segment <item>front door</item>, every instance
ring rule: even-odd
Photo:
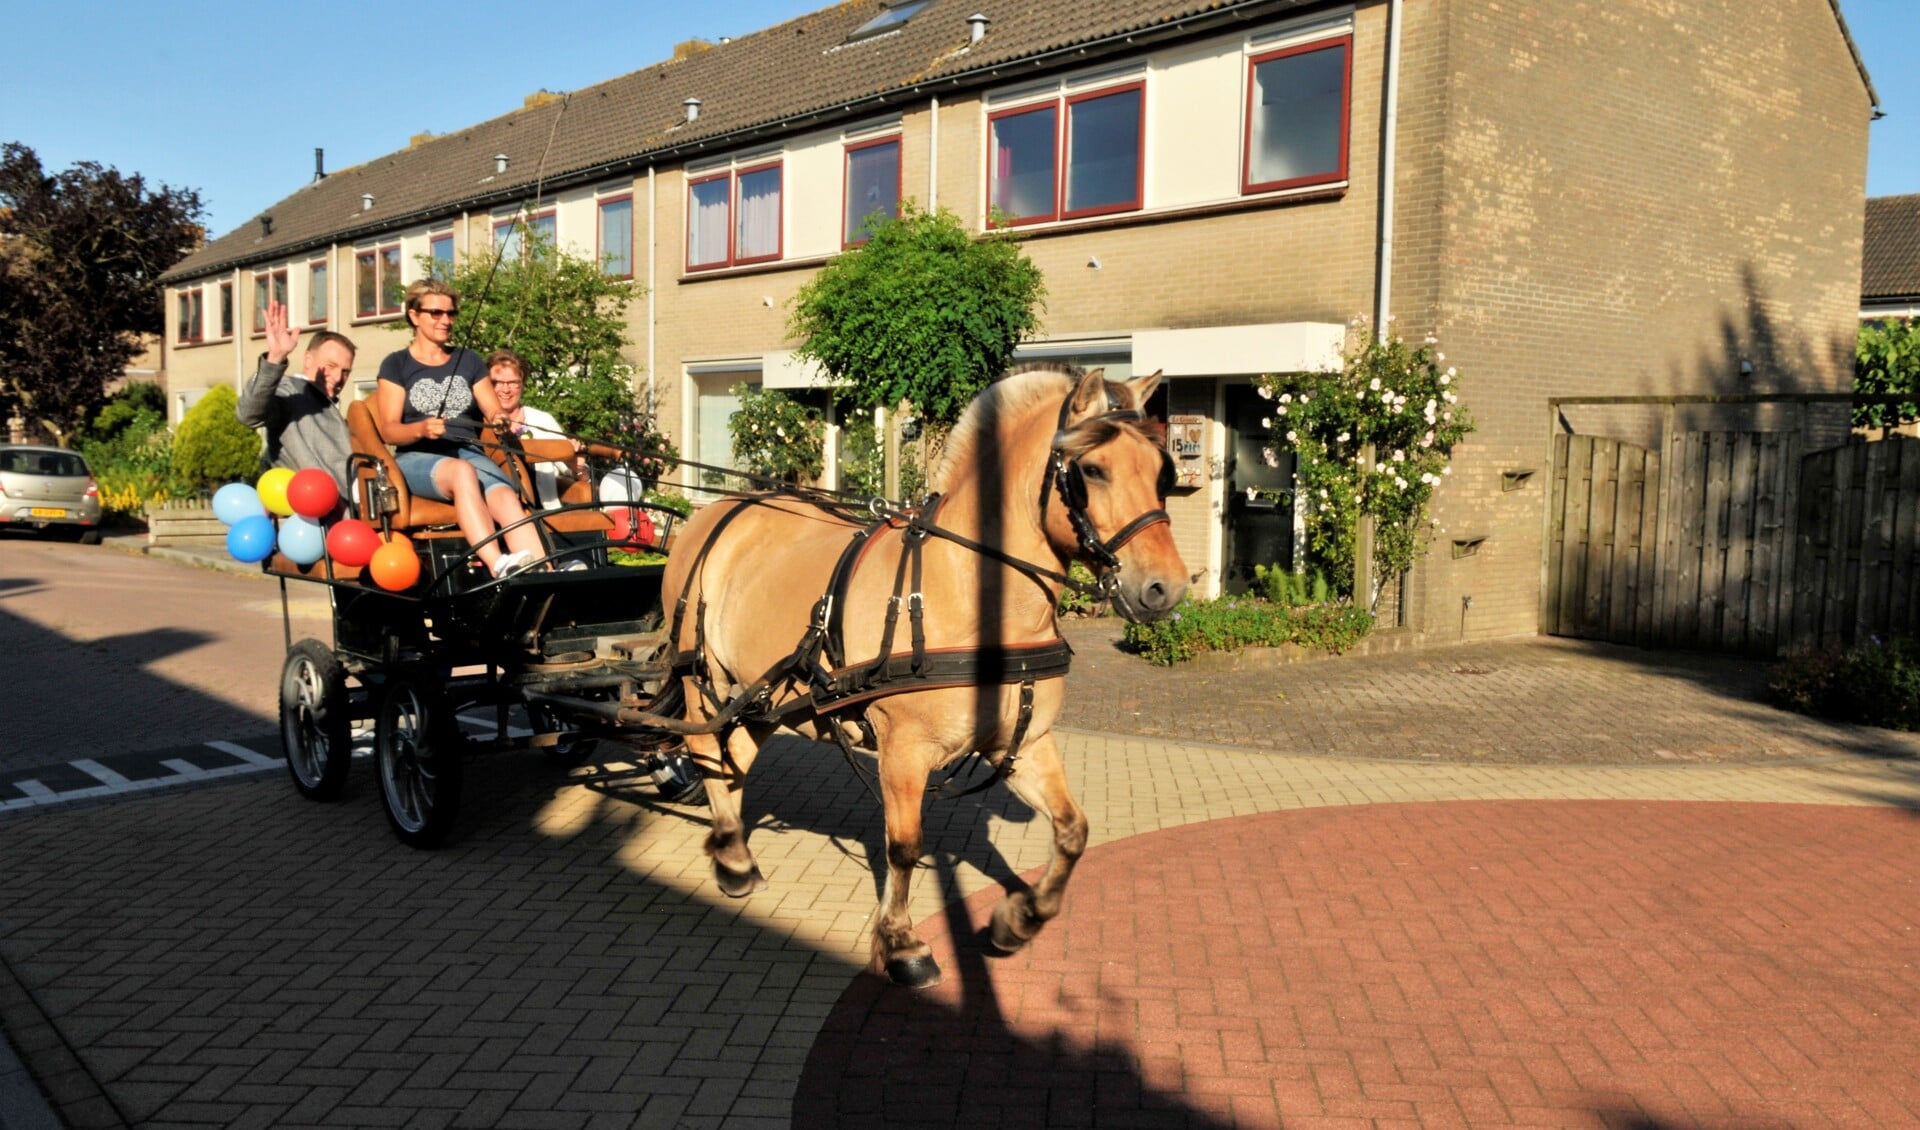
[[[1290,449],[1275,447],[1276,466],[1269,465],[1262,451],[1273,445],[1271,429],[1262,425],[1262,420],[1274,417],[1275,405],[1246,385],[1229,385],[1224,389],[1227,436],[1224,591],[1242,594],[1254,586],[1254,565],[1292,567],[1294,525],[1290,493],[1293,487],[1295,456]]]

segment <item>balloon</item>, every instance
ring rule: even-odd
[[[295,515],[281,523],[278,538],[279,549],[288,559],[299,565],[310,565],[318,561],[324,554],[325,536],[319,524],[308,518]]]
[[[293,472],[285,468],[274,467],[262,474],[256,484],[259,497],[269,512],[284,516],[291,515],[293,511],[288,501],[287,487],[293,476]]]
[[[325,546],[327,554],[339,565],[349,567],[362,567],[368,565],[381,543],[378,534],[371,525],[359,519],[347,518],[333,524],[326,533]]]
[[[411,587],[420,577],[420,561],[411,543],[404,535],[395,535],[372,554],[370,571],[376,584],[389,591],[400,591]]]
[[[292,513],[318,521],[328,516],[339,502],[338,486],[332,475],[318,468],[307,468],[294,473],[285,491]]]
[[[236,560],[247,563],[256,563],[262,561],[272,553],[275,543],[275,528],[271,518],[262,514],[243,517],[228,530],[227,546],[230,553]]]
[[[230,528],[241,519],[250,516],[265,516],[266,510],[253,486],[235,481],[220,487],[213,496],[212,505],[216,518]]]

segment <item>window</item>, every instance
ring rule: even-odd
[[[328,289],[329,265],[326,260],[317,260],[309,263],[308,298],[308,325],[318,325],[326,322],[328,318],[330,296]]]
[[[447,280],[452,278],[454,270],[454,244],[452,232],[448,232],[430,236],[429,244],[433,278]]]
[[[633,258],[632,195],[604,198],[599,202],[598,217],[598,255],[605,274],[612,277],[629,278],[633,277]]]
[[[1143,204],[1144,83],[1138,81],[1001,112],[990,117],[990,203],[1005,223],[1032,223],[1134,210]],[[1064,121],[1064,145],[1059,141]]]
[[[884,5],[882,12],[854,30],[848,37],[849,42],[879,35],[899,28],[925,7],[930,0],[893,0]]]
[[[1349,120],[1351,36],[1292,47],[1253,57],[1250,61],[1249,99],[1243,191],[1252,193],[1346,180]]]
[[[401,253],[399,243],[388,246],[357,252],[355,257],[356,277],[356,316],[363,318],[398,313],[401,308],[405,288],[401,278]]]
[[[555,211],[549,210],[532,215],[512,217],[493,223],[494,238],[502,258],[513,258],[522,255],[523,232],[532,232],[534,248],[551,250],[556,244],[557,229]]]
[[[901,143],[898,137],[847,145],[846,153],[845,188],[845,211],[843,227],[843,246],[864,242],[867,237],[866,226],[876,218],[896,218],[901,191]]]
[[[256,336],[265,334],[266,314],[269,298],[285,306],[288,296],[288,272],[284,269],[267,273],[255,274],[254,279],[254,305],[251,332]]]
[[[177,302],[177,340],[181,343],[195,343],[203,340],[203,296],[202,287],[178,291]]]
[[[234,331],[235,315],[234,287],[232,281],[225,281],[220,284],[220,299],[219,314],[220,334],[221,338],[232,338]]]
[[[776,162],[714,174],[689,182],[688,252],[687,267],[691,270],[741,265],[778,259],[782,252],[782,164]]]

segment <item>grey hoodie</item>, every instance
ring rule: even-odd
[[[286,362],[270,363],[262,353],[257,369],[239,396],[236,415],[246,425],[266,428],[267,435],[262,457],[262,469],[275,466],[296,470],[317,466],[333,474],[345,498],[347,491],[347,464],[352,442],[344,417],[318,384],[301,373],[288,373]]]

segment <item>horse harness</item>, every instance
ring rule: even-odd
[[[878,796],[839,720],[848,713],[870,747],[876,739],[863,714],[851,710],[882,697],[918,690],[964,686],[1020,684],[1018,714],[1007,752],[984,778],[961,790],[954,781],[969,764],[985,760],[980,750],[961,760],[936,787],[936,796],[961,796],[983,790],[1010,774],[1032,718],[1035,682],[1067,675],[1073,650],[1062,637],[1036,644],[930,649],[925,645],[922,552],[929,538],[939,537],[1012,567],[1045,590],[1047,581],[1109,598],[1118,587],[1119,549],[1148,527],[1171,519],[1163,507],[1145,512],[1103,542],[1087,513],[1088,489],[1078,458],[1068,458],[1061,446],[1073,397],[1064,401],[1040,492],[1042,527],[1051,494],[1058,492],[1075,534],[1078,549],[1100,572],[1093,586],[942,527],[936,522],[944,497],[935,493],[918,509],[894,508],[874,499],[867,509],[876,519],[856,530],[836,561],[826,591],[815,601],[807,630],[793,651],[750,685],[723,701],[706,674],[705,595],[696,608],[694,648],[674,653],[671,675],[690,677],[713,713],[703,725],[646,714],[643,720],[683,733],[717,733],[736,723],[755,721],[778,724],[790,714],[807,710],[822,718],[868,790]],[[901,532],[901,549],[877,655],[867,662],[848,662],[844,628],[846,596],[857,568],[883,531]],[[797,498],[846,516],[854,512],[833,500],[791,489],[752,499],[723,516],[701,547],[689,575],[697,575],[728,525],[749,508],[773,497]],[[1108,411],[1081,423],[1142,420],[1141,411],[1121,408],[1108,392]],[[1156,496],[1163,501],[1173,485],[1173,462],[1163,449]],[[688,604],[684,592],[676,604],[667,639],[679,641]],[[896,654],[894,645],[903,607],[909,624],[909,650]],[[775,691],[784,685],[805,691],[776,704]]]

